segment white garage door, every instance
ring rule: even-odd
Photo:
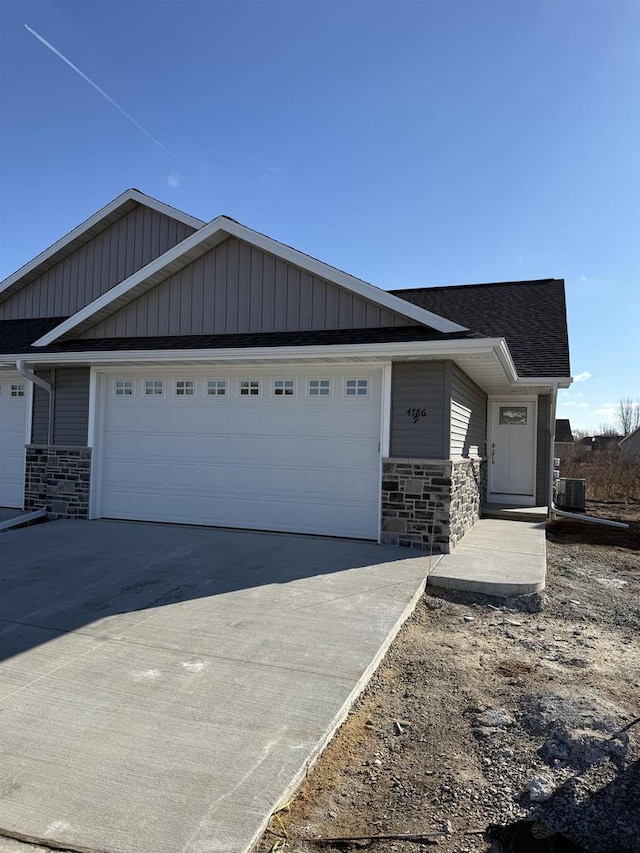
[[[23,508],[24,494],[26,425],[28,391],[26,381],[17,374],[8,374],[0,373],[0,507]]]
[[[175,373],[159,372],[104,374],[101,381],[102,421],[95,515],[104,517],[203,524],[243,528],[312,533],[375,539],[378,535],[380,465],[381,371],[373,370],[330,371],[325,367],[317,370],[245,370],[241,372]]]

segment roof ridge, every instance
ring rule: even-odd
[[[564,279],[550,278],[542,278],[544,279],[521,280],[494,282],[483,282],[459,284],[426,286],[419,286],[403,288],[394,288],[389,291],[393,293],[406,292],[445,290],[482,287],[495,287],[524,285],[547,284],[553,282],[564,282]]]

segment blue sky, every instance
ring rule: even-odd
[[[0,7],[1,101],[0,277],[9,274],[130,185],[206,220],[223,213],[384,288],[555,277],[566,279],[573,374],[580,380],[562,396],[559,412],[577,427],[596,430],[620,397],[640,395],[640,6],[634,2],[321,2],[144,2],[1,2]],[[100,87],[145,130],[146,134],[24,28],[27,23]]]

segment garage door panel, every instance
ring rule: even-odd
[[[17,374],[0,375],[0,507],[22,508],[24,504],[25,456],[27,407],[27,386],[25,380]],[[12,385],[17,385],[22,396],[12,396]]]
[[[169,394],[146,399],[139,390],[125,398],[105,394],[101,446],[101,516],[376,538],[378,533],[380,402],[380,377],[374,372],[370,380],[369,397],[353,399],[336,396],[325,399],[305,398],[305,377],[288,372],[286,378],[297,378],[296,396],[276,398],[269,395],[275,376],[262,380],[262,396],[249,399],[235,396],[236,382],[228,381],[228,396],[214,399],[206,396],[206,378],[196,379],[193,398],[181,399]],[[141,376],[123,374],[122,379],[133,379],[136,390],[145,387]],[[332,378],[335,391],[343,387],[344,374]],[[172,377],[165,377],[165,389],[174,388]]]

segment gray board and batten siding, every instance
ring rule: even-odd
[[[485,455],[487,404],[486,395],[451,361],[400,362],[393,365],[391,428],[391,456],[395,458],[443,460],[456,457],[479,458]]]
[[[412,325],[416,322],[303,270],[299,267],[235,238],[230,238],[217,246],[81,334],[81,338],[139,337],[173,335],[222,334],[384,327]]]
[[[391,429],[390,454],[394,458],[442,460],[448,458],[449,434],[448,400],[446,396],[446,384],[447,362],[398,362],[393,365],[392,376]]]
[[[455,363],[448,362],[449,372],[448,381],[451,403],[450,458],[482,458],[486,456],[487,411],[487,396]]]
[[[48,392],[34,384],[31,444],[87,447],[88,435],[90,373],[89,367],[74,367],[72,368],[59,368],[48,371],[36,371],[40,377],[51,383],[53,387],[51,397],[53,405],[50,413],[50,396]]]
[[[550,421],[550,410],[551,402],[550,395],[538,395],[537,418],[537,448],[536,471],[536,503],[540,506],[547,506],[549,499],[550,453],[551,430]]]
[[[174,219],[142,205],[137,205],[107,227],[27,283],[3,301],[0,294],[0,320],[66,316],[73,314],[105,292],[193,233],[195,229]]]

